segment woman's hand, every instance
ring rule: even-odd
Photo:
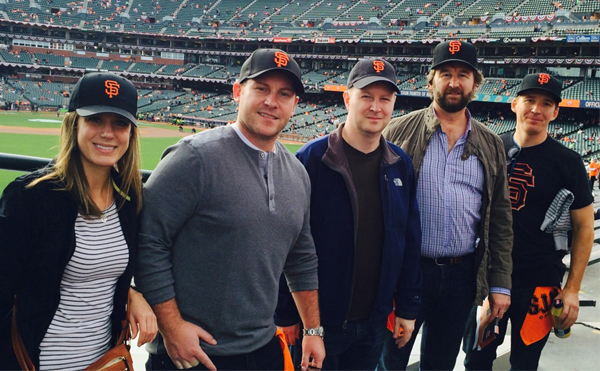
[[[147,303],[142,294],[130,288],[129,293],[129,303],[130,307],[128,320],[132,331],[132,339],[135,339],[139,332],[138,344],[136,345],[141,346],[152,341],[155,337],[158,330],[157,319],[149,304]]]

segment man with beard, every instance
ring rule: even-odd
[[[417,198],[421,212],[422,240],[420,265],[423,274],[422,301],[412,338],[403,346],[402,334],[388,334],[378,369],[405,370],[419,328],[423,325],[420,365],[421,370],[450,370],[454,368],[468,316],[474,303],[480,303],[489,294],[493,315],[501,318],[510,305],[511,281],[512,218],[508,194],[504,147],[500,138],[473,117],[466,107],[483,81],[483,75],[477,69],[477,56],[475,47],[467,42],[454,40],[440,44],[434,49],[432,68],[428,76],[428,88],[433,101],[430,106],[391,121],[383,134],[391,142],[398,145],[412,158],[418,181]]]

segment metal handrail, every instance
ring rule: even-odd
[[[43,167],[47,166],[53,159],[47,158],[37,157],[4,153],[0,152],[0,169],[20,171],[31,172]],[[141,170],[143,182],[146,182],[152,171],[148,170]]]

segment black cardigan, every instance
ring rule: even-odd
[[[60,299],[60,285],[64,270],[74,252],[75,246],[75,236],[74,227],[78,209],[76,201],[70,192],[56,190],[62,185],[52,181],[45,181],[25,190],[27,184],[46,173],[46,168],[18,178],[7,186],[0,199],[0,370],[19,369],[14,354],[11,339],[11,329],[12,309],[16,296],[17,312],[17,325],[25,346],[35,366],[39,368],[39,346],[44,337],[57,309]],[[122,229],[129,251],[129,262],[123,275],[118,279],[114,299],[114,309],[111,316],[112,330],[112,343],[116,342],[121,329],[121,321],[125,319],[127,298],[134,267],[137,243],[137,228],[136,205],[134,197],[130,195],[132,201],[127,201],[118,213]],[[113,178],[118,185],[118,174],[113,171]],[[116,201],[120,201],[119,194],[115,192]]]

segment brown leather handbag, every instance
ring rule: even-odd
[[[84,371],[133,371],[133,362],[131,354],[129,350],[130,346],[131,335],[127,318],[129,317],[129,302],[126,319],[122,321],[122,330],[116,346],[112,348],[100,358],[85,369]],[[12,328],[11,332],[14,351],[20,366],[23,371],[35,371],[35,367],[30,358],[24,345],[17,327],[16,316],[16,304],[13,308],[12,321]]]

